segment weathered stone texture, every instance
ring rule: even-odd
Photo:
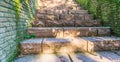
[[[42,52],[42,43],[43,39],[31,39],[27,40],[24,40],[24,41],[20,43],[20,47],[21,51],[20,49],[21,53],[22,54],[34,54],[32,53],[37,54],[38,54]]]
[[[102,51],[109,50],[113,50],[120,49],[120,38],[114,37],[89,37],[87,38],[82,38],[85,39],[88,43],[88,52]]]
[[[108,27],[46,27],[42,28],[29,28],[27,32],[29,33],[27,34],[35,34],[37,38],[38,37],[55,37],[59,38],[70,37],[79,37],[86,36],[84,37],[91,36],[107,36],[111,35],[110,32],[110,28]]]
[[[73,48],[69,47],[71,46],[70,43],[70,39],[65,39],[61,38],[63,39],[57,38],[45,38],[43,41],[43,53],[54,53],[65,52],[63,53],[67,52],[71,52]]]

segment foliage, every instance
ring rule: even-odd
[[[101,19],[103,26],[110,26],[112,29],[113,34],[118,35],[116,36],[120,36],[120,0],[76,0],[77,2],[91,13],[93,14],[95,18],[97,18]]]
[[[37,36],[34,34],[26,34],[24,38],[26,39],[35,38]]]

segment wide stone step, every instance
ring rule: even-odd
[[[71,18],[66,19],[68,20],[53,20],[55,19],[51,20],[36,20],[32,22],[31,23],[32,27],[94,27],[101,26],[101,21],[97,20],[89,20],[91,21],[87,20],[70,20]],[[82,19],[84,18],[79,18]]]
[[[114,50],[119,50],[120,48],[120,38],[116,37],[81,37],[81,38],[79,37],[77,38],[46,38],[30,39],[26,40],[20,43],[21,53],[22,54],[34,54],[38,53],[36,54],[41,53],[68,53],[81,52],[85,52],[94,53],[96,51],[107,51],[105,50],[109,51]]]
[[[57,9],[58,10],[39,10],[41,9],[37,10],[37,13],[40,14],[56,14],[58,11],[59,13],[60,14],[70,13],[75,14],[88,14],[88,10],[69,10],[65,9],[61,10]],[[65,13],[65,11],[66,11],[66,12]]]
[[[32,55],[27,55],[23,57],[19,57],[13,61],[16,62],[71,62],[67,54],[61,53],[63,54],[59,53],[61,54],[46,54]]]
[[[101,52],[96,52],[96,55],[94,55],[87,53],[82,54],[84,53],[76,53],[70,54],[71,59],[72,57],[73,62],[81,62],[82,59],[82,62],[119,62],[120,60],[120,55],[115,54],[114,52],[108,51],[103,51]],[[118,52],[119,52],[119,51],[118,50]]]
[[[44,27],[40,28],[34,27],[32,28],[28,28],[27,33],[30,34],[35,34],[37,38],[44,37],[54,37],[58,38],[73,37],[79,37],[86,36],[84,37],[89,36],[110,36],[111,34],[110,35],[111,32],[110,27]]]
[[[96,55],[94,55],[87,53],[72,53],[68,54],[66,53],[52,54],[44,54],[32,55],[34,54],[30,55],[26,55],[22,57],[16,57],[18,58],[14,59],[14,62],[119,62],[120,60],[120,55],[117,54],[111,51],[104,51],[100,52],[96,52]],[[116,51],[119,52],[120,54],[120,51]]]
[[[58,10],[54,11],[56,10],[52,11],[51,10],[47,11],[39,11],[36,13],[36,17],[41,20],[92,20],[94,19],[92,18],[93,16],[89,14],[88,13],[86,10],[76,10],[78,11],[69,10],[71,11],[67,10]],[[83,19],[81,19],[81,18],[82,18]]]

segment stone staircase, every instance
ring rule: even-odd
[[[30,34],[35,34],[36,36],[36,38],[34,39],[27,39],[20,43],[21,52],[22,54],[45,53],[59,53],[63,52],[64,53],[81,52],[90,52],[99,51],[112,50],[116,50],[120,49],[120,38],[113,36],[112,36],[110,27],[104,27],[100,26],[102,25],[100,20],[94,20],[93,16],[90,14],[89,14],[87,10],[85,10],[81,7],[73,0],[44,0],[40,2],[39,7],[37,11],[35,16],[35,20],[32,22],[31,23],[33,27],[32,28],[28,28],[27,33]]]

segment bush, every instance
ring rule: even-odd
[[[94,15],[94,18],[99,19],[102,21],[103,26],[110,26],[114,35],[120,36],[120,0],[76,0],[77,2],[91,13]]]

